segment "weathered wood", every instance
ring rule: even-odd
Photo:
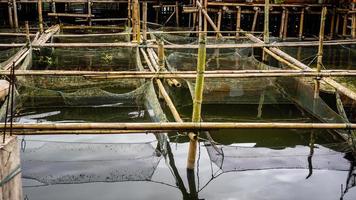
[[[18,23],[18,19],[17,8],[17,4],[16,0],[13,0],[13,10],[14,24],[16,30],[17,30],[19,26]]]
[[[142,27],[143,25],[142,29],[143,35],[143,42],[146,43],[147,39],[147,1],[145,1],[142,3],[143,17],[143,22]]]
[[[306,9],[302,8],[300,16],[299,32],[298,36],[300,41],[301,40],[303,39],[304,24],[305,10]]]
[[[29,30],[29,26],[28,21],[25,21],[26,38],[27,42],[29,45],[31,42]]]
[[[95,17],[95,15],[90,14],[92,13],[84,14],[68,13],[48,13],[48,16],[53,17],[67,17],[82,18],[88,18]]]
[[[238,6],[237,9],[236,24],[236,37],[239,37],[239,33],[241,29],[241,7]]]
[[[288,25],[289,15],[289,11],[287,8],[286,10],[284,23],[283,34],[283,40],[286,40],[288,32]]]
[[[254,7],[255,12],[254,15],[252,25],[251,31],[254,32],[256,28],[257,21],[260,10],[260,8],[256,7]]]
[[[0,182],[4,182],[0,187],[0,200],[22,200],[22,185],[20,163],[20,155],[19,146],[17,141],[17,137],[13,136],[6,136],[4,144],[2,140],[0,143]]]
[[[335,6],[332,10],[331,16],[330,31],[330,35],[329,35],[331,39],[334,37],[335,23],[336,13],[336,9]]]
[[[285,21],[286,15],[286,10],[287,9],[283,8],[283,13],[282,13],[280,26],[279,37],[280,38],[282,39],[283,38],[284,28]]]
[[[8,18],[10,27],[13,28],[14,27],[13,20],[12,6],[12,2],[9,0],[8,5]]]
[[[264,17],[264,41],[267,45],[269,42],[269,11],[270,7],[269,4],[269,0],[265,0]]]
[[[213,28],[217,33],[217,34],[219,37],[223,37],[222,35],[215,24],[214,23],[210,17],[207,12],[197,0],[196,3],[200,9],[202,13],[202,15],[203,13],[206,19]]]

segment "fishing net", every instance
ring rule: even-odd
[[[85,35],[77,35],[73,34],[61,35],[55,35],[54,38],[54,42],[59,43],[94,43],[92,42],[98,43],[102,42],[104,43],[125,42],[129,42],[130,38],[131,28],[127,28],[127,29],[121,32],[117,33],[100,33],[101,35],[95,34],[97,35],[90,35],[90,33]]]
[[[211,161],[217,165],[223,172],[234,171],[256,170],[279,169],[306,169],[310,168],[314,169],[335,170],[349,171],[350,161],[344,158],[345,153],[341,152],[316,144],[313,150],[313,154],[310,154],[310,147],[306,146],[297,146],[293,148],[288,147],[281,149],[275,149],[260,147],[249,147],[213,145],[207,143],[206,146]],[[308,159],[308,156],[311,156],[311,163]],[[345,145],[344,143],[339,145]]]
[[[21,48],[0,48],[0,69],[1,67],[1,66],[5,65],[6,61],[10,58],[16,54],[16,52]]]
[[[45,185],[62,184],[77,184],[82,183],[105,182],[143,181],[150,181],[154,173],[161,158],[161,154],[154,148],[152,143],[84,143],[54,142],[26,141],[26,148],[21,152],[22,172],[22,177],[26,179],[31,179],[36,180]]]

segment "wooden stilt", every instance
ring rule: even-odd
[[[139,24],[138,19],[139,21],[138,16],[138,0],[133,0],[132,13],[132,26],[133,40],[134,42],[138,42],[139,44],[139,38],[137,38],[138,30],[138,22]]]
[[[334,7],[331,14],[332,15],[331,17],[330,32],[330,38],[331,40],[334,36],[335,24],[336,12],[336,8]]]
[[[355,39],[356,37],[356,12],[355,14],[356,8],[356,3],[354,0],[354,3],[352,5],[352,11],[355,13],[352,13],[352,17],[351,32],[352,38]]]
[[[38,11],[39,29],[40,33],[43,33],[44,32],[43,23],[42,8],[42,0],[38,0]]]
[[[31,43],[29,31],[29,25],[28,21],[25,21],[25,25],[26,35],[27,43],[30,44]]]
[[[17,9],[17,5],[16,0],[13,0],[13,10],[14,24],[16,30],[17,30],[19,26],[18,25],[18,20]]]
[[[131,0],[128,0],[127,11],[127,17],[128,23],[128,27],[131,27],[132,25],[132,20],[131,11],[132,13],[131,8]]]
[[[161,71],[164,67],[165,68],[164,47],[164,42],[160,39],[156,42],[158,42],[158,64]]]
[[[269,39],[269,0],[265,0],[264,15],[264,43],[268,44],[270,42]],[[267,55],[268,54],[264,51],[263,50],[262,60],[266,62],[268,58]]]
[[[327,12],[327,7],[323,7],[322,9],[321,16],[320,28],[319,37],[319,44],[317,62],[317,72],[320,72],[323,64],[322,62],[323,56],[323,46],[325,27],[325,20]],[[314,98],[318,98],[319,97],[320,83],[318,79],[319,79],[318,77],[315,83],[315,89]]]
[[[284,23],[283,34],[283,40],[286,40],[288,32],[288,25],[289,15],[289,11],[287,8],[286,10]]]
[[[52,1],[51,5],[51,9],[52,13],[56,14],[56,2],[54,1]],[[55,19],[57,23],[58,21],[58,16],[55,16]]]
[[[335,33],[336,37],[339,33],[340,19],[340,14],[337,13],[336,18]]]
[[[12,29],[14,27],[13,20],[12,4],[11,0],[9,0],[8,5],[8,14],[9,24]]]
[[[92,4],[91,0],[88,0],[87,6],[88,12],[88,25],[91,26],[92,26],[92,21],[91,17],[92,13]]]
[[[142,30],[143,34],[143,42],[146,43],[147,39],[147,2],[148,1],[144,0],[142,4],[143,20]]]
[[[254,15],[252,26],[251,31],[254,32],[256,27],[258,16],[260,9],[259,7],[254,7],[255,12]]]
[[[222,11],[223,10],[219,9],[218,14],[217,24],[217,28],[220,32],[221,29],[221,25],[222,15]],[[217,33],[216,35],[217,39],[219,37]]]
[[[301,40],[303,39],[304,23],[305,12],[305,8],[302,8],[301,11],[300,17],[299,32],[299,36],[298,34],[299,40]]]
[[[180,2],[176,1],[175,9],[176,19],[176,26],[179,27],[179,3]]]
[[[343,24],[342,35],[344,38],[347,34],[347,13],[345,13],[344,16]]]
[[[236,38],[240,37],[239,36],[239,32],[241,28],[241,8],[242,7],[238,6],[235,8],[237,9],[236,24]]]
[[[283,10],[281,18],[280,29],[279,36],[282,40],[284,31],[285,18],[286,14],[286,10],[283,6]]]

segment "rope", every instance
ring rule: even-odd
[[[19,164],[11,173],[6,176],[5,177],[4,179],[0,181],[0,187],[4,186],[4,185],[10,181],[17,175],[21,172],[21,168]]]

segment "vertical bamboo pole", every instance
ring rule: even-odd
[[[286,40],[287,39],[288,27],[289,12],[289,11],[287,8],[286,11],[284,25],[283,32],[284,30],[283,36],[283,40]]]
[[[351,29],[352,27],[351,34],[353,39],[355,39],[356,37],[356,15],[354,12],[352,15],[352,20]],[[355,0],[352,4],[352,10],[355,11],[356,9],[356,4]]]
[[[195,85],[195,93],[194,98],[192,118],[192,122],[200,122],[201,116],[201,109],[203,98],[204,79],[204,75],[206,60],[206,32],[201,32],[202,30],[202,21],[203,23],[202,14],[202,9],[204,8],[200,8],[199,11],[199,46],[198,50],[197,71],[197,75]],[[190,170],[194,170],[195,166],[196,155],[197,141],[196,137],[190,137],[189,149],[188,154],[187,169]],[[204,29],[207,28],[206,18],[205,20]],[[203,4],[203,0],[200,0],[200,3]],[[206,6],[205,3],[204,6]]]
[[[133,41],[135,41],[139,43],[140,39],[138,36],[139,34],[139,19],[140,21],[139,17],[139,13],[138,15],[139,9],[139,4],[138,0],[133,0],[132,15],[132,23]]]
[[[128,5],[127,10],[128,14],[127,18],[128,22],[128,27],[131,27],[132,20],[131,13],[131,0],[128,0]]]
[[[305,12],[305,8],[302,8],[301,11],[300,17],[299,32],[299,36],[298,34],[299,40],[301,40],[303,39],[304,23]]]
[[[334,36],[335,19],[336,15],[336,8],[334,7],[332,11],[332,15],[330,27],[330,38],[332,39]]]
[[[26,35],[27,43],[30,44],[31,42],[29,32],[29,25],[28,21],[25,21],[25,25]]]
[[[14,24],[16,31],[18,28],[18,18],[17,9],[17,5],[16,0],[13,0],[13,10]]]
[[[327,7],[323,7],[322,9],[321,16],[320,28],[319,37],[318,58],[317,56],[317,71],[320,72],[322,67],[323,51],[323,46],[325,27],[325,20],[327,11]],[[315,83],[315,89],[314,98],[318,98],[319,96],[320,83],[318,79],[317,79]]]
[[[14,27],[13,20],[12,6],[12,2],[9,0],[8,3],[8,12],[9,24],[12,29]]]
[[[239,32],[241,27],[241,7],[239,6],[235,7],[237,8],[236,25],[236,38],[240,37],[239,36]]]
[[[145,43],[147,40],[147,2],[148,1],[144,0],[142,4],[143,16],[143,25],[142,29],[143,35],[143,42]]]
[[[164,51],[164,41],[163,43],[162,39],[160,39],[156,42],[158,42],[158,64],[160,68],[160,70],[164,69],[165,67]]]
[[[217,26],[218,31],[219,33],[221,29],[222,12],[222,9],[219,9],[218,13]],[[216,37],[217,38],[219,38],[219,36],[217,32]]]
[[[51,6],[52,13],[56,13],[56,2],[54,1],[52,1]],[[58,21],[58,16],[55,16],[55,19],[57,23]]]
[[[179,27],[179,3],[180,2],[176,1],[175,9],[176,19],[176,26]]]
[[[88,12],[88,22],[89,26],[92,26],[92,21],[91,17],[92,13],[92,7],[91,9],[92,5],[92,4],[91,0],[88,0],[87,6]]]
[[[347,34],[347,13],[345,13],[344,16],[343,27],[342,31],[342,35],[344,38]]]
[[[38,0],[38,11],[39,29],[40,33],[43,33],[44,29],[43,28],[43,23],[42,8],[42,0]]]
[[[341,15],[337,14],[336,19],[335,31],[335,35],[338,36],[339,32],[340,20],[340,16]]]
[[[269,42],[269,8],[270,10],[269,4],[269,0],[265,0],[264,16],[264,43],[268,44]]]
[[[284,27],[285,21],[284,23],[285,20],[286,10],[284,6],[283,9],[281,18],[280,29],[279,36],[282,40]]]
[[[254,32],[256,27],[257,21],[258,16],[260,8],[258,7],[254,7],[255,12],[253,20],[253,22],[252,26],[251,31]]]

